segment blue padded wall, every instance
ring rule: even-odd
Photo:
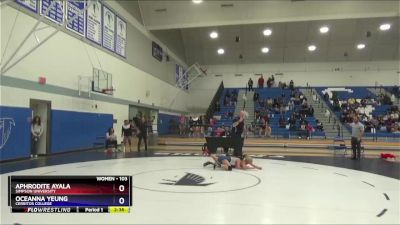
[[[0,106],[0,161],[21,158],[25,157],[29,157],[31,150],[30,151],[31,139],[30,130],[31,126],[29,120],[32,114],[32,110],[28,108],[10,107]]]
[[[173,130],[174,126],[176,131],[176,126],[178,126],[179,122],[179,116],[166,114],[161,114],[161,112],[158,116],[158,134],[161,135],[173,134],[177,132],[173,132],[174,128]]]
[[[56,110],[52,110],[51,139],[51,153],[57,153],[71,151],[75,150],[92,148],[94,143],[96,142],[96,137],[102,136],[104,137],[108,129],[113,126],[113,115],[111,114],[88,113],[82,112]]]

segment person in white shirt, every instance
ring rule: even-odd
[[[353,123],[350,124],[350,125],[352,129],[351,136],[351,142],[353,153],[352,160],[359,159],[360,159],[361,151],[361,141],[362,137],[364,134],[364,125],[361,123],[360,122],[358,117],[356,115],[353,119]]]
[[[32,152],[31,157],[33,157],[37,158],[38,154],[38,144],[41,137],[43,133],[43,128],[41,122],[41,120],[39,116],[35,116],[32,121],[31,128],[32,146]]]

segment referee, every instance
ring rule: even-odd
[[[352,128],[351,141],[352,148],[353,152],[352,160],[360,159],[361,153],[361,139],[364,134],[364,125],[361,123],[360,122],[358,116],[355,116],[353,119],[353,123],[350,124],[351,128]]]
[[[239,115],[239,118],[235,119],[232,126],[233,128],[232,132],[231,137],[233,137],[236,144],[234,151],[234,156],[239,157],[243,156],[242,155],[242,149],[244,141],[243,133],[244,129],[244,119],[248,116],[247,112],[243,111],[241,111]]]

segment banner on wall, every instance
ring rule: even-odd
[[[161,62],[163,58],[163,50],[157,43],[153,41],[152,44],[152,53],[153,57],[160,61]]]
[[[16,3],[29,10],[35,13],[39,12],[38,11],[38,1],[36,0],[16,0]]]
[[[111,51],[114,51],[115,43],[115,15],[110,9],[103,5],[103,32],[102,43],[103,47]]]
[[[86,25],[86,38],[100,45],[102,44],[102,19],[101,21],[102,14],[101,12],[102,8],[102,4],[98,1],[90,1],[86,4],[88,4],[91,6],[87,8]]]
[[[127,29],[126,22],[119,17],[117,15],[116,19],[117,23],[116,31],[117,29],[116,35],[116,39],[115,52],[119,55],[125,57],[126,57],[126,37],[127,37],[126,33]]]
[[[72,31],[82,36],[85,36],[86,9],[85,11],[86,4],[84,0],[79,1],[73,0],[68,0],[66,4],[67,4],[66,9],[66,14],[68,23],[66,27],[67,29]],[[71,20],[71,19],[76,16],[75,20]]]
[[[64,1],[60,0],[41,0],[40,3],[40,15],[44,15],[44,14],[48,8],[52,5],[52,7],[50,8],[45,16],[45,18],[49,19],[51,21],[61,25],[64,24]]]

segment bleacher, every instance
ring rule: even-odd
[[[314,89],[323,97],[325,91],[329,89],[329,91],[336,91],[337,95],[339,101],[348,101],[348,99],[353,98],[359,101],[364,98],[370,97],[376,100],[378,96],[374,93],[370,92],[367,87],[349,87],[337,88],[319,87]],[[389,105],[375,105],[367,104],[367,107],[371,110],[370,115],[374,116],[378,116],[385,115],[391,106]],[[377,129],[375,134],[368,132],[364,133],[366,137],[389,138],[400,138],[400,133],[391,133],[384,130],[379,130]],[[327,104],[335,113],[338,119],[341,117],[341,111],[334,111],[333,104],[333,100],[328,100],[330,101],[326,101]],[[350,132],[351,130],[350,126],[346,124],[345,126]],[[391,90],[391,87],[386,89]],[[332,96],[330,94],[330,99]]]
[[[222,118],[219,120],[217,120],[216,126],[219,127],[222,125],[229,126],[227,127],[232,126],[232,119],[224,117],[228,112],[230,112],[234,113],[235,109],[235,105],[231,106],[225,106],[224,104],[224,100],[225,96],[228,91],[231,93],[234,91],[235,91],[238,93],[240,89],[238,88],[225,88],[223,91],[221,96],[219,100],[220,106],[220,111],[218,112],[214,112],[214,116],[219,116]]]
[[[272,130],[272,136],[279,137],[283,137],[287,138],[290,136],[297,136],[298,131],[287,130],[289,129],[279,127],[279,120],[281,115],[278,113],[276,113],[271,115],[269,119],[269,125]],[[282,90],[281,88],[264,88],[255,90],[259,93],[260,99],[265,99],[269,98],[274,99],[274,98],[283,97],[285,102],[289,102],[290,98],[291,90],[287,89]],[[286,123],[290,117],[294,112],[298,110],[300,106],[294,106],[293,110],[286,111],[284,115]],[[317,126],[315,117],[307,117],[306,120],[315,128]],[[320,131],[316,131],[312,133],[312,137],[325,137],[325,133]],[[262,108],[257,101],[255,104],[255,110],[259,110]],[[296,127],[300,127],[300,121],[297,121]],[[248,100],[251,97],[251,101],[253,96],[248,96]]]

